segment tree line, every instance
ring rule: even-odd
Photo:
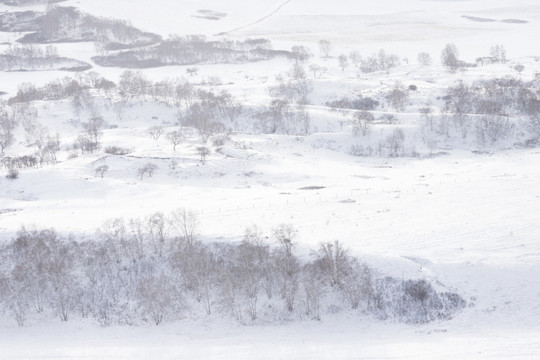
[[[461,296],[423,279],[401,279],[385,276],[355,257],[338,241],[323,243],[306,258],[296,256],[298,233],[293,224],[278,224],[266,235],[256,225],[246,228],[242,241],[231,242],[200,240],[197,214],[185,209],[178,209],[170,214],[156,213],[144,219],[111,219],[100,227],[91,240],[62,235],[52,229],[21,228],[13,239],[4,241],[0,247],[0,313],[23,326],[34,320],[59,319],[66,322],[89,318],[104,326],[172,322],[190,317],[194,319],[217,316],[228,316],[242,323],[271,323],[286,320],[322,320],[337,312],[353,312],[377,319],[393,319],[409,323],[423,323],[439,319],[449,319],[467,303]]]

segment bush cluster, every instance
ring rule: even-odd
[[[229,316],[243,323],[269,323],[287,320],[314,319],[319,320],[338,311],[354,311],[381,319],[395,319],[409,323],[419,323],[448,318],[465,306],[465,302],[457,293],[439,292],[426,280],[407,280],[378,276],[374,270],[351,255],[338,241],[321,244],[309,260],[302,260],[295,255],[296,229],[290,224],[277,225],[272,231],[270,244],[257,227],[249,227],[240,243],[204,243],[197,239],[197,216],[191,211],[180,209],[167,216],[157,213],[145,219],[112,219],[99,229],[96,239],[86,240],[60,236],[54,229],[21,229],[12,240],[4,243],[0,249],[0,312],[14,319],[21,327],[30,319],[45,319],[56,317],[63,321],[90,317],[102,325],[122,324],[129,325],[178,321],[186,317]]]

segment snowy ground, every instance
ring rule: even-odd
[[[23,171],[17,182],[0,177],[0,236],[12,237],[21,225],[53,226],[61,232],[91,237],[104,220],[114,217],[142,217],[183,207],[198,211],[202,240],[240,240],[246,226],[257,224],[266,232],[279,223],[293,223],[299,230],[299,253],[306,255],[322,241],[340,240],[358,256],[387,274],[438,281],[461,294],[471,305],[449,321],[413,326],[369,319],[333,317],[319,322],[309,321],[268,326],[243,326],[230,319],[189,321],[155,327],[122,327],[100,328],[96,324],[80,322],[33,324],[19,329],[10,319],[0,322],[0,359],[68,358],[159,359],[197,358],[228,359],[451,359],[534,359],[540,357],[540,241],[539,237],[540,189],[540,150],[490,149],[486,154],[474,154],[469,150],[451,150],[440,156],[408,159],[361,158],[348,155],[351,135],[325,132],[325,115],[319,115],[321,133],[306,137],[234,135],[221,154],[213,152],[204,166],[200,164],[191,138],[174,152],[164,139],[153,141],[145,132],[145,124],[158,109],[147,109],[104,134],[104,144],[131,147],[137,150],[128,157],[86,156],[42,168]],[[523,78],[533,77],[535,66],[533,48],[540,21],[540,5],[531,0],[407,1],[381,0],[363,7],[350,0],[328,2],[296,0],[278,2],[250,1],[152,1],[131,1],[128,10],[122,1],[72,0],[65,2],[96,15],[128,19],[136,26],[165,36],[171,33],[203,33],[209,36],[224,32],[238,38],[265,36],[285,47],[304,41],[316,52],[316,42],[323,37],[336,43],[335,55],[359,48],[364,56],[383,48],[414,60],[419,51],[429,51],[435,59],[446,42],[455,42],[467,60],[486,55],[491,44],[503,43],[511,57],[527,63]],[[199,78],[216,74],[235,85],[230,90],[247,102],[261,104],[267,80],[287,68],[277,59],[269,70],[267,64],[203,66]],[[441,68],[427,68],[420,74],[406,69],[377,79],[366,75],[361,86],[367,88],[381,81],[390,83],[411,74],[424,92],[446,86],[459,77],[479,77],[484,69],[475,69],[463,75],[436,74]],[[333,69],[315,92],[321,101],[359,86],[354,74]],[[67,74],[51,71],[46,73],[1,73],[2,89],[14,93],[19,82],[32,81],[42,83]],[[59,44],[60,54],[88,61],[94,52],[93,44]],[[62,137],[74,137],[77,131],[64,123],[70,110],[59,108],[46,126],[62,131]],[[156,80],[185,74],[185,67],[145,70],[145,75]],[[154,177],[140,181],[135,170],[150,157],[160,167]],[[106,163],[111,169],[103,179],[95,177],[93,168]],[[115,81],[122,69],[95,69]],[[503,66],[490,68],[490,74],[510,72]],[[211,10],[219,20],[200,18],[210,14],[198,10]],[[171,121],[173,114],[162,112],[159,120]],[[178,158],[178,168],[170,169],[171,158]],[[520,19],[528,23],[501,22],[506,19]],[[462,15],[497,21],[475,21]],[[324,187],[317,190],[301,190],[311,186]]]

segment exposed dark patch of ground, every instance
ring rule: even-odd
[[[523,24],[528,23],[528,21],[517,19],[504,19],[500,21],[506,23]]]
[[[468,20],[476,22],[496,22],[496,20],[494,19],[484,18],[480,17],[470,16],[463,15],[462,17]]]
[[[199,10],[197,11],[198,15],[192,15],[192,17],[199,18],[207,20],[211,20],[215,21],[220,20],[223,18],[227,16],[227,14],[226,13],[203,9],[204,10]]]

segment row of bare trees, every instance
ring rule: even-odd
[[[191,210],[179,209],[168,215],[156,213],[144,219],[111,219],[98,230],[95,240],[85,240],[62,236],[52,229],[21,229],[11,241],[4,242],[0,248],[0,314],[11,317],[21,326],[32,320],[56,317],[63,321],[90,317],[103,325],[152,323],[158,325],[166,321],[178,321],[189,313],[197,317],[228,314],[239,321],[265,323],[283,319],[321,319],[337,309],[344,311],[359,311],[382,319],[392,318],[415,323],[447,318],[465,305],[464,300],[456,293],[438,292],[425,280],[402,280],[377,276],[375,271],[351,255],[339,241],[325,243],[313,252],[311,260],[302,260],[294,254],[298,233],[291,224],[279,224],[267,238],[257,226],[247,227],[242,242],[202,242],[198,236],[198,218]]]

